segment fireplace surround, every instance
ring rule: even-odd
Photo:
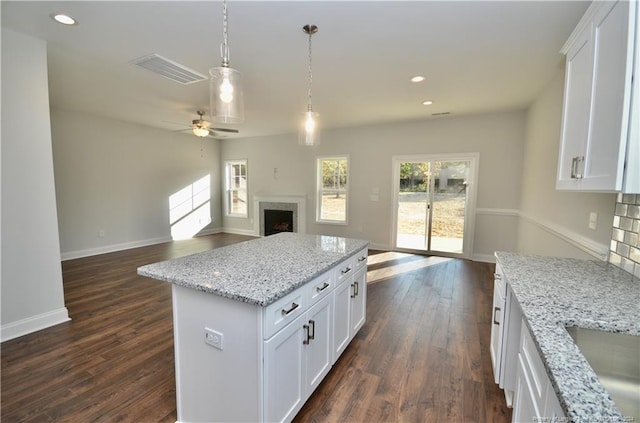
[[[271,210],[288,211],[292,212],[292,232],[306,233],[306,196],[300,195],[254,195],[254,230],[256,235],[261,236],[265,236],[265,210]]]

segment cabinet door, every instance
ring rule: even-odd
[[[334,326],[333,335],[334,339],[333,346],[333,354],[332,361],[335,362],[347,346],[350,340],[350,335],[351,315],[350,311],[351,299],[351,286],[352,280],[349,279],[338,285],[333,294],[334,302]]]
[[[573,171],[576,165],[576,158],[584,157],[585,146],[588,135],[590,113],[593,60],[593,44],[591,40],[590,25],[577,37],[572,47],[568,50],[566,59],[565,82],[562,128],[558,167],[557,189],[577,189],[578,179],[572,178]]]
[[[350,319],[351,323],[350,338],[351,340],[363,325],[366,319],[366,269],[362,269],[355,274],[354,279],[351,285],[351,314]]]
[[[332,367],[333,361],[332,362],[333,344],[332,311],[333,305],[332,298],[329,296],[324,298],[310,309],[304,318],[306,327],[304,336],[308,339],[308,343],[304,345],[305,362],[306,362],[305,378],[306,392],[305,399],[314,391]]]
[[[500,384],[500,368],[502,349],[502,332],[501,328],[503,321],[504,311],[504,291],[502,283],[500,280],[495,280],[494,285],[492,321],[491,332],[490,355],[494,372],[494,380],[496,384]]]
[[[540,415],[539,411],[537,408],[531,388],[531,382],[528,377],[524,362],[521,355],[519,355],[514,401],[512,419],[512,423],[529,422],[535,422]]]
[[[593,27],[594,59],[591,124],[585,156],[583,186],[596,190],[618,190],[622,188],[623,170],[627,142],[633,58],[633,31],[629,30],[630,7],[634,6],[633,2],[623,1],[604,2],[595,17]]]
[[[303,341],[306,334],[303,328],[304,319],[307,315],[303,315],[290,324],[264,343],[264,411],[265,420],[271,422],[291,421],[305,401],[304,380],[303,370],[304,366]]]

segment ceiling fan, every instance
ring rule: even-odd
[[[226,136],[218,133],[220,132],[227,133],[239,133],[238,129],[224,128],[214,128],[210,127],[210,122],[204,120],[204,116],[205,112],[199,109],[197,112],[199,118],[192,121],[190,128],[194,135],[201,137],[209,137],[218,138]]]

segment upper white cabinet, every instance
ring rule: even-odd
[[[561,138],[556,189],[571,190],[640,192],[640,142],[638,134],[638,90],[633,85],[633,74],[638,72],[640,64],[636,62],[634,72],[634,57],[637,53],[639,36],[635,31],[638,11],[636,1],[595,1],[589,8],[561,51],[566,55],[565,88]]]

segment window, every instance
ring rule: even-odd
[[[340,157],[326,157],[317,159],[317,201],[316,222],[347,224],[348,194],[348,156]]]
[[[247,160],[235,160],[225,162],[226,184],[226,194],[225,207],[226,215],[238,217],[248,217],[247,194]]]

